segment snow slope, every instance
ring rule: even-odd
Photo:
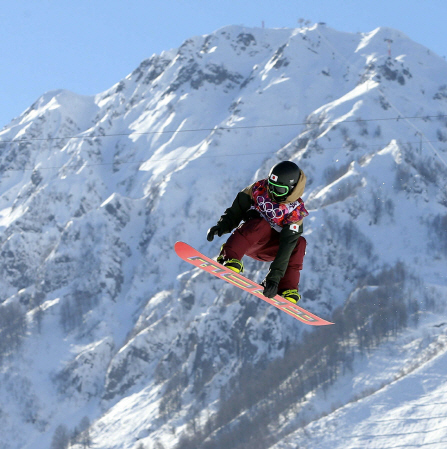
[[[412,365],[419,342],[424,351],[444,341],[444,326],[434,327],[445,320],[447,168],[447,62],[394,29],[382,28],[363,34],[342,33],[321,25],[298,29],[254,29],[231,26],[187,40],[180,48],[154,55],[107,91],[89,98],[62,90],[48,92],[0,131],[0,279],[2,316],[12,318],[0,327],[0,449],[48,448],[59,425],[71,434],[85,416],[91,421],[90,435],[96,448],[174,447],[182,437],[214,415],[222,404],[221,391],[248,364],[266,364],[285,355],[288,345],[300,342],[305,326],[183,263],[173,252],[174,242],[182,239],[207,254],[216,255],[224,239],[206,243],[206,230],[213,225],[241,188],[265,176],[272,165],[281,160],[292,159],[304,170],[309,181],[303,198],[310,213],[304,229],[308,244],[301,286],[304,307],[328,319],[336,308],[377,287],[369,279],[402,263],[406,270],[394,298],[421,318],[418,330],[410,326],[365,355],[357,348],[353,375],[340,375],[328,392],[316,391],[308,396],[297,419],[283,418],[288,425],[277,429],[277,448],[302,447],[315,435],[309,447],[365,447],[384,447],[396,438],[403,419],[408,444],[436,443],[445,440],[440,423],[419,411],[434,400],[442,402],[443,352]],[[261,281],[268,266],[246,261],[251,278]],[[365,444],[370,435],[389,435],[389,442],[378,436]],[[385,39],[392,39],[392,57]],[[325,434],[326,425],[334,429],[333,435]],[[406,344],[404,353],[395,350]]]
[[[444,448],[447,441],[447,430],[445,425],[446,409],[445,399],[447,391],[445,376],[447,340],[445,330],[440,332],[435,329],[441,324],[444,328],[445,323],[437,323],[432,319],[426,329],[407,334],[387,345],[376,355],[363,362],[363,367],[356,368],[356,375],[340,382],[347,396],[353,394],[353,400],[331,413],[304,426],[274,446],[275,449],[296,447],[305,448],[398,448],[429,447]],[[355,392],[359,389],[359,385],[368,385],[370,390],[366,397],[356,397]],[[332,399],[341,400],[334,395]]]

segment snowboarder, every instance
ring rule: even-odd
[[[302,220],[308,215],[301,197],[305,189],[306,176],[296,164],[290,161],[284,161],[275,165],[270,171],[268,178],[260,180],[239,192],[230,208],[226,209],[216,225],[208,229],[207,240],[212,241],[216,235],[220,237],[235,230],[222,247],[217,261],[237,273],[243,272],[242,257],[246,255],[256,260],[272,262],[263,283],[265,297],[272,298],[278,293],[286,299],[295,304],[302,298],[298,291],[299,282],[307,241],[302,237],[303,229]]]

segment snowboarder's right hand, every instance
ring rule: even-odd
[[[218,225],[215,225],[208,230],[207,236],[207,240],[211,242],[212,241],[213,241],[215,235],[218,235],[220,238],[224,233],[223,229]]]
[[[278,282],[266,279],[260,284],[264,286],[264,288],[263,295],[269,298],[273,298],[278,292]]]

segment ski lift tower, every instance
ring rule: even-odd
[[[385,42],[387,42],[388,48],[388,56],[391,57],[391,45],[393,42],[393,40],[388,38],[384,39]]]

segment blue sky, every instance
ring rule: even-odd
[[[67,89],[80,94],[91,95],[104,91],[136,68],[140,62],[155,53],[180,46],[185,39],[195,35],[207,34],[223,26],[236,24],[259,28],[264,20],[266,27],[298,27],[298,19],[303,18],[312,22],[326,22],[328,26],[342,31],[355,32],[368,32],[382,25],[398,29],[414,40],[426,46],[441,56],[447,56],[447,35],[445,31],[447,12],[447,0],[221,0],[2,0],[0,7],[0,56],[1,60],[0,81],[0,129],[34,102],[41,94],[54,89]]]

